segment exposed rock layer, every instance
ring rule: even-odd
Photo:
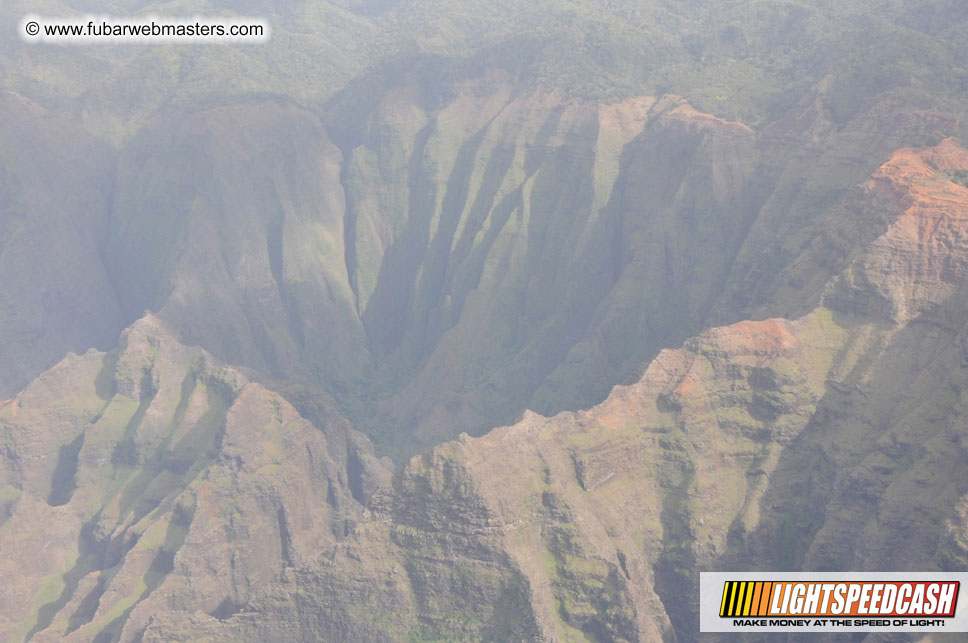
[[[616,383],[632,381],[655,354],[710,326],[769,316],[797,317],[816,305],[823,287],[886,228],[889,191],[873,197],[860,185],[895,148],[922,143],[955,126],[951,116],[915,108],[917,100],[885,95],[841,125],[833,125],[820,87],[760,132],[698,111],[676,96],[634,98],[608,105],[572,98],[495,70],[447,81],[435,99],[413,78],[404,77],[350,116],[326,115],[338,121],[339,147],[319,116],[280,98],[261,97],[189,109],[175,105],[157,112],[115,152],[93,141],[78,123],[8,92],[2,105],[18,127],[3,134],[22,211],[12,222],[0,254],[7,277],[0,285],[0,331],[15,339],[0,346],[12,366],[2,374],[0,394],[10,395],[69,350],[107,349],[119,331],[151,309],[188,345],[201,345],[226,363],[248,366],[317,422],[311,399],[325,394],[385,452],[404,458],[465,430],[473,436],[517,418],[527,407],[546,414],[598,404]],[[64,184],[47,191],[43,167],[83,167]],[[39,118],[61,130],[30,127]]]
[[[4,594],[7,633],[88,639],[99,633],[124,640],[458,640],[693,640],[698,571],[704,569],[960,569],[965,562],[965,481],[955,475],[968,461],[963,424],[968,386],[967,294],[962,267],[968,258],[968,190],[948,179],[968,167],[968,154],[949,139],[934,148],[899,150],[848,198],[877,204],[885,227],[823,290],[822,303],[796,320],[746,321],[707,330],[654,358],[636,383],[615,388],[601,405],[548,418],[530,412],[519,422],[475,439],[465,435],[412,460],[387,483],[372,490],[381,468],[353,439],[337,443],[306,424],[285,401],[196,350],[182,348],[150,317],[129,329],[116,363],[98,353],[69,358],[0,410],[6,443],[2,564],[26,580]],[[10,552],[37,541],[19,539],[23,520],[49,523],[51,556],[36,570]],[[353,456],[370,482],[356,504]],[[52,428],[42,434],[28,430],[39,421]],[[147,472],[134,477],[129,458]]]
[[[180,346],[159,320],[148,316],[126,331],[118,351],[69,356],[0,408],[2,526],[0,530],[0,613],[0,637],[9,640],[112,640],[126,627],[139,632],[157,611],[203,611],[224,617],[235,612],[286,568],[307,562],[345,535],[360,514],[362,497],[387,475],[364,439],[334,417],[326,435],[300,417],[286,400],[215,362],[206,351]]]

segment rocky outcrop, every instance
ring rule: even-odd
[[[274,40],[266,47],[45,47],[6,38],[0,47],[0,639],[45,641],[346,640],[695,640],[699,570],[955,570],[968,565],[968,484],[964,418],[968,413],[968,155],[951,135],[964,113],[964,12],[952,3],[836,3],[836,9],[786,2],[728,3],[464,3],[349,0],[264,8]],[[352,422],[401,465],[393,475]],[[0,7],[11,26],[30,8],[16,0]]]
[[[954,172],[968,166],[968,154],[951,139],[926,150],[905,149],[896,153],[874,175],[865,188],[895,211],[902,210],[884,234],[831,285],[825,301],[841,310],[877,315],[892,323],[904,324],[915,319],[928,317],[962,287],[968,272],[968,254],[965,247],[965,238],[968,231],[968,189],[950,180]]]
[[[325,434],[300,417],[286,400],[249,381],[241,372],[220,366],[205,350],[182,347],[158,318],[146,317],[126,331],[118,351],[69,356],[0,409],[2,525],[0,529],[0,576],[6,579],[0,591],[0,637],[8,639],[101,641],[136,638],[156,612],[199,610],[226,619],[286,569],[303,564],[345,536],[360,515],[362,498],[353,492],[378,484],[386,473],[362,440],[335,418]]]
[[[186,640],[190,633],[219,639],[296,638],[303,640],[401,640],[407,637],[454,640],[658,640],[686,636],[694,569],[728,552],[731,529],[756,527],[760,497],[783,449],[805,428],[819,399],[841,334],[827,311],[797,322],[749,322],[703,334],[679,350],[663,351],[636,385],[617,387],[606,402],[590,410],[545,418],[531,413],[519,423],[478,438],[463,437],[416,458],[370,501],[369,516],[346,541],[276,583],[243,612],[223,622],[199,614],[188,619],[173,613],[159,615],[147,629],[144,640]]]
[[[223,362],[247,366],[316,422],[313,398],[336,399],[342,412],[400,461],[463,430],[475,435],[517,418],[527,407],[548,414],[600,403],[616,383],[633,381],[643,363],[705,328],[768,315],[796,318],[816,306],[824,286],[887,228],[890,212],[862,184],[880,161],[903,144],[919,144],[955,126],[952,118],[886,95],[840,126],[832,124],[823,97],[815,92],[761,131],[700,112],[679,96],[641,97],[606,104],[579,98],[492,69],[447,79],[431,99],[422,83],[405,75],[375,97],[351,86],[340,97],[359,107],[347,116],[332,108],[323,117],[286,99],[264,96],[192,106],[176,103],[155,112],[113,152],[76,132],[77,148],[34,141],[29,133],[8,133],[13,149],[39,148],[56,161],[86,167],[75,179],[95,188],[61,185],[41,200],[43,173],[21,162],[29,223],[6,248],[12,277],[0,285],[0,303],[6,300],[11,367],[0,393],[11,394],[67,351],[109,347],[122,327],[151,310],[186,344],[204,346]],[[10,93],[12,121],[29,124],[30,104]],[[27,247],[43,260],[25,273]],[[90,148],[90,163],[75,162]]]
[[[964,560],[964,483],[944,473],[964,469],[963,370],[964,313],[968,298],[962,284],[951,291],[935,286],[931,305],[914,318],[879,316],[869,308],[847,311],[822,306],[796,320],[747,321],[702,332],[679,349],[661,351],[635,384],[616,387],[605,402],[588,410],[546,418],[529,412],[520,422],[476,438],[464,436],[415,458],[371,499],[367,516],[348,539],[275,583],[249,604],[249,610],[224,621],[201,615],[160,614],[146,629],[145,640],[187,640],[191,632],[234,641],[267,638],[399,640],[406,638],[482,640],[693,640],[698,636],[695,613],[699,569],[956,569]],[[885,265],[885,247],[913,222],[926,226],[936,219],[935,197],[961,193],[945,176],[968,159],[953,140],[932,149],[900,151],[877,172],[870,194],[879,199],[881,178],[898,187],[894,222],[827,290],[832,306],[850,271]],[[936,241],[919,246],[924,253],[943,246],[945,260],[955,266],[968,247],[953,226],[935,226]],[[895,244],[892,275],[915,275],[930,260]],[[913,291],[902,286],[886,292],[900,302]],[[870,295],[891,284],[870,281]],[[957,223],[957,211],[943,217]]]
[[[145,305],[159,310],[128,329],[117,352],[70,356],[0,408],[4,443],[0,508],[3,576],[21,579],[2,588],[7,638],[215,638],[399,639],[408,637],[639,640],[692,638],[696,570],[706,568],[878,568],[901,545],[910,566],[949,568],[962,558],[961,487],[931,473],[961,466],[960,412],[965,301],[965,188],[955,180],[968,168],[968,157],[956,141],[896,151],[864,181],[851,178],[868,161],[858,148],[937,134],[951,119],[885,100],[864,114],[896,132],[890,140],[861,118],[833,136],[822,109],[812,105],[760,132],[697,112],[676,96],[599,105],[519,86],[498,75],[461,85],[455,97],[430,111],[401,88],[370,114],[361,142],[340,152],[315,116],[295,106],[265,102],[180,114],[174,131],[134,141],[125,149],[105,259],[113,271],[133,275],[117,293],[130,315]],[[384,487],[385,468],[336,410],[330,391],[387,445],[414,433],[430,443],[529,404],[547,410],[584,400],[681,335],[683,348],[663,350],[598,405],[545,418],[532,413],[509,427],[442,445],[414,459]],[[703,324],[761,310],[798,313],[696,332]],[[191,338],[254,370],[228,369],[206,351],[183,346]],[[272,383],[326,430],[321,433],[255,378]],[[17,556],[43,540],[47,557]],[[185,161],[175,172],[163,169],[171,154]],[[297,138],[308,163],[292,163]],[[360,411],[368,394],[376,411]]]
[[[858,186],[899,146],[921,143],[955,125],[953,118],[885,97],[839,128],[831,122],[821,97],[809,100],[760,132],[698,111],[679,97],[637,98],[605,106],[569,98],[493,72],[457,83],[450,96],[428,104],[414,86],[404,85],[382,98],[363,121],[358,139],[341,142],[346,156],[347,266],[374,361],[376,413],[355,418],[382,442],[433,443],[451,436],[458,425],[474,435],[529,408],[549,414],[601,402],[614,384],[634,379],[642,363],[711,325],[725,325],[750,317],[803,315],[817,305],[824,285],[885,230],[891,217]]]

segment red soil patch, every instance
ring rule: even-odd
[[[772,354],[797,350],[800,346],[800,342],[788,329],[789,321],[778,319],[769,319],[762,321],[744,321],[725,327],[713,329],[706,334],[717,346],[730,353],[743,354],[768,353]]]
[[[698,392],[698,385],[692,375],[688,373],[674,390],[674,393],[682,397],[688,397],[696,395]]]
[[[650,110],[656,101],[653,97],[642,96],[628,99],[611,105],[600,105],[598,109],[599,124],[602,129],[614,131],[620,134],[623,139],[628,140],[641,132],[648,118]]]
[[[934,147],[921,150],[906,148],[897,151],[874,175],[874,180],[887,181],[896,189],[904,192],[909,205],[896,221],[888,235],[902,238],[921,245],[943,243],[953,235],[959,238],[968,230],[968,189],[949,180],[946,173],[961,170],[968,170],[968,153],[949,137]]]

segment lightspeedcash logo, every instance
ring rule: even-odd
[[[701,573],[700,622],[702,631],[804,631],[823,632],[846,631],[968,631],[968,620],[964,609],[958,610],[962,584],[968,577],[967,573],[918,573],[896,574],[874,573],[801,573],[749,574]]]

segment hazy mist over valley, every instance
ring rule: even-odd
[[[0,641],[801,641],[805,633],[700,633],[700,572],[966,572],[968,564],[968,7],[962,0],[598,0],[496,1],[94,2],[14,0],[0,5],[0,247]],[[258,38],[182,40],[108,36],[110,25],[127,20],[264,27]],[[882,632],[853,634],[853,641],[959,640],[959,634]],[[57,27],[73,19],[84,31],[58,41]]]

